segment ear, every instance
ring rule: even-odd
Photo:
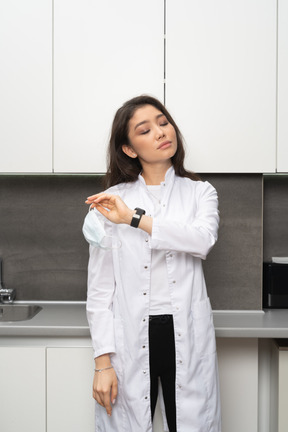
[[[128,156],[132,158],[137,158],[137,155],[130,145],[122,145],[122,151]]]

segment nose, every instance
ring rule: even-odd
[[[157,126],[156,133],[156,139],[158,140],[162,138],[163,138],[164,135],[165,137],[165,133],[164,130],[160,127],[162,126]]]

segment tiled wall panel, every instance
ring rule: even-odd
[[[0,254],[3,258],[3,278],[7,287],[17,289],[17,300],[86,300],[86,293],[88,247],[81,230],[87,207],[84,203],[86,196],[101,190],[100,180],[98,176],[20,176],[0,176]],[[216,187],[219,197],[221,221],[218,241],[204,265],[209,295],[214,309],[261,309],[262,241],[262,175],[210,175],[204,174],[202,178],[209,181]]]
[[[220,220],[219,238],[217,243],[204,264],[207,285],[210,298],[214,309],[233,309],[254,310],[261,309],[262,287],[262,176],[253,174],[249,175],[226,175],[205,175],[201,177],[210,181],[217,190],[219,198]]]

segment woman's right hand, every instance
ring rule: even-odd
[[[100,405],[106,409],[108,416],[111,416],[112,412],[112,407],[116,400],[118,390],[118,386],[117,377],[114,368],[103,370],[100,372],[95,371],[93,385],[93,397]],[[98,366],[99,370],[101,368]]]
[[[112,222],[118,224],[126,224],[130,225],[135,210],[130,210],[120,197],[120,196],[112,194],[108,194],[104,192],[100,193],[87,198],[86,203],[91,205],[91,208],[95,207],[102,215]]]

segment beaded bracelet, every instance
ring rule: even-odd
[[[100,373],[105,370],[107,370],[113,368],[113,366],[110,366],[105,368],[99,369],[94,369],[95,372],[100,372]]]

